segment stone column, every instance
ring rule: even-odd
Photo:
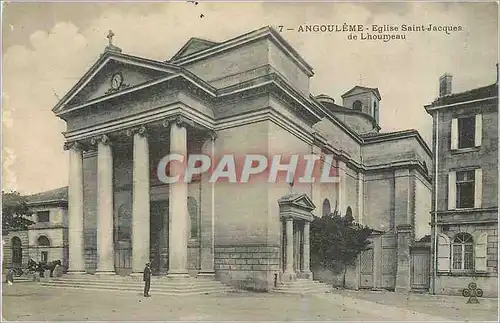
[[[149,158],[149,151],[148,140],[145,127],[142,126],[137,129],[132,129],[126,132],[129,136],[133,136],[133,192],[132,215],[132,273],[142,273],[145,265],[149,261],[150,245],[150,190],[149,179],[150,175]]]
[[[201,208],[202,212],[201,221],[201,268],[198,277],[206,277],[211,278],[215,276],[214,263],[214,245],[215,241],[214,238],[215,234],[214,230],[215,214],[215,183],[209,183],[210,173],[206,171],[202,176],[202,189]],[[215,141],[217,137],[215,132],[209,132],[210,140],[205,146],[206,148],[204,152],[210,154],[212,161],[212,169],[215,169]]]
[[[285,275],[288,275],[290,279],[292,279],[295,272],[294,271],[294,250],[293,246],[294,242],[293,231],[293,218],[286,218],[286,266]]]
[[[68,273],[85,273],[84,237],[83,197],[83,164],[82,147],[77,142],[71,143],[65,145],[65,150],[69,150],[69,176],[68,199],[68,231],[69,253],[69,264]]]
[[[341,216],[344,216],[346,212],[347,206],[345,200],[346,202],[346,166],[345,162],[339,160],[337,164],[338,166],[338,174],[339,178],[337,194],[337,203],[338,212],[339,210]]]
[[[396,281],[395,292],[408,292],[411,290],[410,275],[410,255],[411,240],[412,225],[398,225],[396,231],[397,229],[397,264]]]
[[[303,273],[308,277],[306,278],[312,279],[312,273],[310,269],[310,224],[309,220],[304,222],[303,241],[304,245],[303,246]]]
[[[187,196],[188,190],[187,185],[184,181],[184,173],[187,156],[187,131],[185,122],[182,118],[178,118],[170,124],[170,153],[182,155],[185,163],[175,162],[170,162],[170,176],[181,176],[178,181],[169,185],[169,214],[170,218],[169,235],[169,267],[168,276],[175,276],[188,277],[187,262],[188,225],[188,219]]]
[[[105,135],[91,140],[98,145],[98,159],[97,166],[98,170],[97,179],[97,207],[98,211],[97,222],[97,243],[98,261],[96,274],[115,274],[114,263],[113,232],[113,161],[111,144],[109,138]]]
[[[320,176],[322,168],[324,161],[321,155],[321,148],[317,147],[318,146],[313,146],[312,150],[312,154],[316,156],[318,160],[316,162],[315,172],[314,173],[316,177],[314,183],[312,183],[312,200],[316,207],[313,211],[313,214],[318,217],[322,217],[322,212],[321,187]]]

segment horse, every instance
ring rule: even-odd
[[[39,272],[40,276],[40,277],[44,277],[44,271],[46,270],[50,270],[50,277],[53,277],[53,273],[55,268],[57,265],[62,266],[62,264],[60,260],[57,260],[46,263],[39,262],[37,266],[37,272]]]

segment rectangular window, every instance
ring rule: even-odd
[[[476,119],[473,115],[472,117],[460,118],[458,120],[458,149],[466,148],[475,147],[475,133]]]
[[[473,208],[475,199],[475,170],[471,170],[467,171],[462,171],[456,172],[456,208]]]
[[[41,262],[43,263],[47,263],[48,261],[48,252],[46,251],[42,251],[41,254]]]
[[[464,269],[466,270],[470,270],[474,269],[473,266],[473,245],[471,244],[465,244],[464,247]]]
[[[454,245],[452,246],[453,250],[453,269],[462,269],[462,245]]]
[[[49,217],[50,212],[48,211],[41,211],[36,213],[37,215],[38,224],[39,223],[46,223],[50,222],[50,215]]]

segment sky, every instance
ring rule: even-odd
[[[4,191],[16,190],[25,194],[38,192],[68,185],[68,154],[63,150],[65,123],[51,112],[58,99],[69,91],[98,58],[107,44],[106,35],[111,28],[115,34],[114,43],[125,53],[163,61],[169,59],[193,36],[219,42],[265,26],[294,28],[280,33],[314,69],[315,73],[309,84],[312,95],[328,94],[341,104],[341,95],[357,84],[378,88],[382,97],[380,105],[380,124],[384,132],[416,128],[429,145],[432,134],[431,119],[422,107],[437,98],[439,76],[445,73],[453,74],[453,93],[495,83],[498,58],[498,9],[496,3],[430,3],[416,2],[394,3],[262,2],[232,3],[200,1],[197,5],[188,2],[150,3],[5,3],[2,9],[2,163],[2,183]],[[297,31],[299,26],[318,24],[332,24],[341,25],[345,23],[371,25],[432,24],[439,26],[461,26],[461,31],[449,33],[441,32],[422,32],[404,33],[407,39],[386,42],[374,41],[347,40],[348,33],[306,33]]]

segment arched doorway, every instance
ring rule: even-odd
[[[13,237],[11,242],[12,254],[12,266],[15,268],[22,267],[22,243],[19,237]]]

